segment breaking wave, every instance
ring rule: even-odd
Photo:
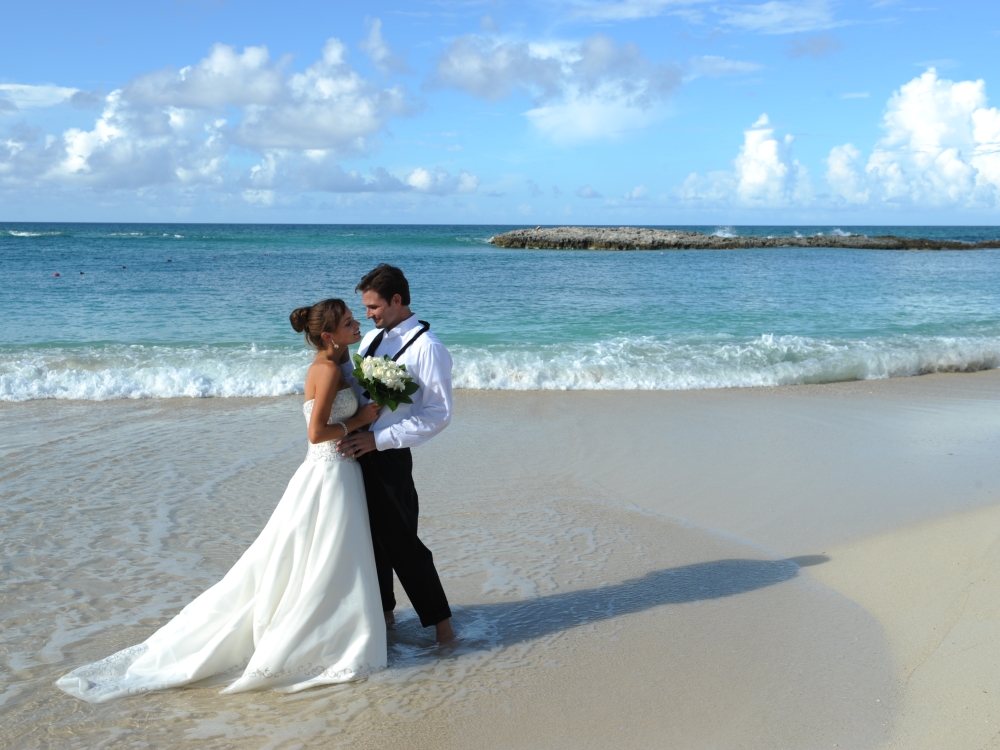
[[[193,347],[130,345],[105,345],[89,347],[30,349],[20,352],[0,351],[0,401],[24,401],[47,398],[93,400],[193,397],[262,397],[301,393],[305,372],[312,357],[300,347],[294,350],[260,348],[256,346],[201,346]]]
[[[750,339],[723,337],[672,340],[652,337],[619,337],[593,343],[565,343],[525,348],[502,344],[486,347],[455,346],[453,379],[455,388],[511,390],[673,390],[771,386],[910,376],[938,372],[967,372],[1000,367],[1000,337],[899,336],[861,340],[765,335]],[[93,400],[194,397],[260,397],[300,394],[310,354],[300,347],[259,347],[255,345],[203,346],[98,345],[88,347],[0,350],[0,401],[24,401],[49,398]]]

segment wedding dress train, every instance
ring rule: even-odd
[[[200,681],[231,682],[222,694],[269,688],[291,693],[318,685],[354,680],[387,666],[386,633],[372,547],[362,474],[358,464],[335,453],[333,442],[310,445],[305,462],[297,470],[263,531],[221,581],[205,591],[145,642],[75,670],[58,680],[55,685],[70,694],[95,704],[132,694],[189,685]],[[357,398],[350,388],[336,394],[329,423],[349,418],[358,408]],[[311,415],[313,400],[303,405],[307,423]]]

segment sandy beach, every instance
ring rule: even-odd
[[[0,505],[3,509],[1,748],[565,747],[736,748],[1000,748],[1000,674],[995,665],[1000,636],[1000,371],[810,386],[696,391],[514,392],[458,391],[453,426],[415,454],[423,536],[433,551],[456,613],[459,647],[439,652],[405,605],[390,639],[390,669],[364,682],[287,696],[265,693],[220,697],[215,687],[155,694],[99,706],[77,702],[51,685],[72,668],[141,641],[229,568],[261,528],[306,449],[299,397],[0,403]]]

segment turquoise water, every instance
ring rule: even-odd
[[[55,398],[99,399],[192,396],[259,396],[298,392],[310,355],[287,322],[291,308],[336,295],[364,315],[353,285],[379,261],[401,266],[410,280],[414,309],[454,352],[456,387],[516,389],[667,389],[792,384],[1000,367],[1000,251],[922,252],[796,248],[720,251],[617,252],[497,249],[486,240],[511,226],[384,226],[0,224],[0,400]],[[739,235],[888,234],[973,241],[1000,237],[998,227],[708,227],[682,228]]]

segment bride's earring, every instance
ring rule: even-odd
[[[334,350],[335,349],[339,349],[339,345],[335,343],[333,345]]]

